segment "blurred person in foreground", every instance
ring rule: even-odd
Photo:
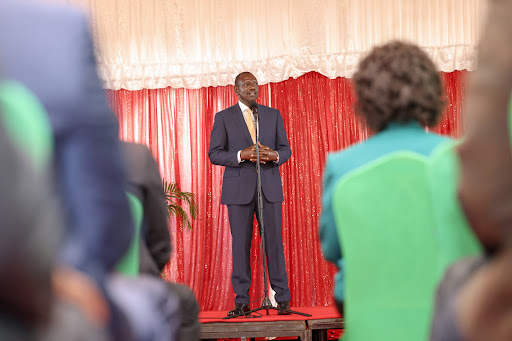
[[[148,147],[142,144],[127,142],[122,142],[121,148],[125,161],[129,186],[128,191],[136,196],[142,204],[144,213],[141,231],[140,253],[140,274],[157,278],[163,282],[161,274],[171,255],[171,241],[169,232],[167,203],[157,162],[153,157]],[[198,318],[199,306],[193,292],[184,285],[169,282],[165,282],[168,294],[176,296],[179,300],[179,323],[177,336],[177,340],[190,341],[199,340],[199,323]]]
[[[334,297],[339,311],[343,314],[344,287],[343,289],[344,263],[333,212],[332,201],[333,191],[337,182],[346,174],[378,158],[397,151],[408,151],[427,156],[441,143],[448,139],[443,136],[426,132],[425,128],[434,126],[442,114],[443,104],[442,97],[443,93],[441,79],[434,64],[425,52],[416,45],[398,41],[394,41],[374,48],[360,63],[357,71],[354,76],[354,82],[357,98],[356,111],[365,121],[375,135],[360,143],[341,151],[328,155],[327,163],[324,173],[323,205],[320,220],[320,237],[325,258],[336,265],[338,269],[335,279]]]
[[[58,265],[54,271],[53,280],[56,292],[79,305],[86,311],[90,319],[101,325],[108,325],[113,339],[130,340],[129,329],[115,305],[110,304],[104,290],[105,280],[128,247],[133,234],[132,222],[125,191],[125,178],[119,148],[117,120],[107,105],[104,91],[98,76],[87,18],[77,10],[64,6],[21,0],[5,0],[0,2],[0,57],[4,77],[21,82],[40,99],[47,112],[55,140],[55,173],[65,220],[64,240],[59,249]]]
[[[161,272],[171,256],[171,238],[169,232],[167,201],[162,186],[162,181],[157,163],[147,146],[138,143],[122,142],[121,149],[127,171],[128,183],[128,191],[136,197],[142,205],[143,215],[140,237],[139,254],[139,273],[138,280],[142,285],[146,286],[152,282],[152,287],[158,287],[159,293],[153,290],[152,299],[162,302],[170,300],[166,309],[160,309],[160,316],[155,317],[138,315],[143,324],[150,325],[156,322],[161,326],[155,326],[152,330],[165,329],[158,333],[162,335],[166,332],[164,324],[168,325],[177,340],[199,340],[199,323],[198,318],[199,308],[193,292],[184,285],[166,282],[161,276]],[[173,304],[177,314],[170,313]],[[154,321],[147,321],[148,317]]]
[[[97,323],[96,319],[88,317],[84,308],[67,299],[57,286],[52,286],[59,272],[55,272],[56,252],[63,233],[63,223],[59,208],[58,196],[55,191],[52,167],[53,157],[53,137],[44,109],[36,97],[25,87],[16,81],[0,79],[0,125],[7,133],[9,140],[2,135],[2,145],[6,155],[2,155],[2,166],[0,170],[4,181],[2,207],[8,209],[0,214],[2,221],[0,232],[0,329],[0,339],[13,340],[36,339],[42,341],[106,340],[107,336],[105,328]],[[18,154],[8,152],[11,141],[16,152],[21,151],[19,160],[14,157]],[[66,281],[66,290],[71,283]],[[87,299],[87,293],[82,294]]]
[[[465,109],[468,123],[467,134],[457,150],[460,161],[459,199],[472,229],[484,247],[485,254],[479,257],[463,259],[448,269],[438,289],[434,318],[430,339],[434,341],[448,340],[495,341],[512,340],[512,271],[512,172],[510,95],[512,90],[512,45],[509,40],[512,33],[512,0],[490,0],[489,11],[480,44],[477,69],[470,78]]]
[[[0,340],[34,340],[37,329],[50,322],[53,299],[51,284],[51,272],[62,227],[58,218],[58,213],[49,183],[49,168],[36,170],[25,154],[12,143],[0,117],[0,172],[1,176],[0,207]],[[0,116],[5,108],[0,105]]]

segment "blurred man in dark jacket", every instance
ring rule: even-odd
[[[148,274],[160,278],[162,271],[169,260],[171,253],[171,243],[168,225],[168,213],[167,202],[162,187],[162,182],[158,166],[149,149],[145,145],[134,143],[122,142],[122,150],[125,160],[129,185],[129,191],[137,197],[143,205],[144,214],[141,231],[140,258],[140,274]],[[199,340],[199,324],[198,319],[199,307],[192,291],[184,285],[173,283],[167,283],[170,292],[178,296],[179,300],[181,319],[178,336],[178,340],[189,341]]]

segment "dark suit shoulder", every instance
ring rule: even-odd
[[[279,111],[280,110],[271,107],[259,104],[258,105],[258,109],[261,110]]]
[[[121,140],[121,145],[123,150],[128,151],[131,153],[138,153],[143,154],[149,152],[149,148],[144,144],[134,142],[122,141]]]
[[[216,113],[215,118],[216,121],[219,120],[226,122],[231,121],[237,117],[238,115],[242,115],[242,113],[238,104],[235,105],[227,108]]]
[[[280,111],[277,109],[270,107],[262,105],[258,105],[259,114],[263,116],[277,118],[275,117],[280,116]]]
[[[160,177],[157,163],[150,150],[146,145],[142,144],[122,141],[121,144],[121,149],[124,160],[125,168],[129,182],[134,184],[147,186],[154,183],[159,184],[160,182]]]
[[[226,115],[235,112],[241,112],[240,108],[238,104],[238,103],[234,105],[222,110],[216,113],[218,114],[215,115]]]
[[[134,165],[139,164],[141,160],[147,159],[147,154],[150,153],[149,148],[145,145],[137,143],[131,142],[122,141],[120,142],[122,152],[126,159],[128,169]]]

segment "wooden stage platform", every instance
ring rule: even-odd
[[[214,340],[228,338],[238,338],[244,341],[254,338],[269,337],[282,337],[297,338],[303,341],[327,341],[327,331],[334,329],[343,329],[343,320],[337,311],[335,307],[322,307],[296,308],[292,307],[291,309],[297,311],[313,315],[309,317],[294,314],[290,315],[277,315],[276,310],[270,310],[268,317],[265,310],[254,313],[252,317],[239,317],[227,320],[221,319],[227,315],[227,311],[221,311],[201,312],[198,319],[201,323],[201,329],[200,336],[202,340]]]

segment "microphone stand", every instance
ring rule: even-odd
[[[312,315],[296,311],[281,309],[277,307],[273,307],[268,294],[267,269],[266,251],[265,242],[265,231],[263,215],[263,198],[261,182],[261,168],[259,152],[259,138],[260,134],[259,127],[259,116],[257,110],[257,105],[253,105],[251,108],[255,119],[256,131],[256,150],[257,160],[256,164],[257,178],[257,190],[258,220],[258,224],[260,229],[260,233],[262,254],[262,259],[264,282],[264,298],[261,306],[245,313],[245,314],[222,318],[227,319],[243,316],[248,317],[251,313],[266,309],[266,314],[269,315],[269,310],[275,310],[279,312],[284,312],[290,314],[296,314],[311,317]]]

